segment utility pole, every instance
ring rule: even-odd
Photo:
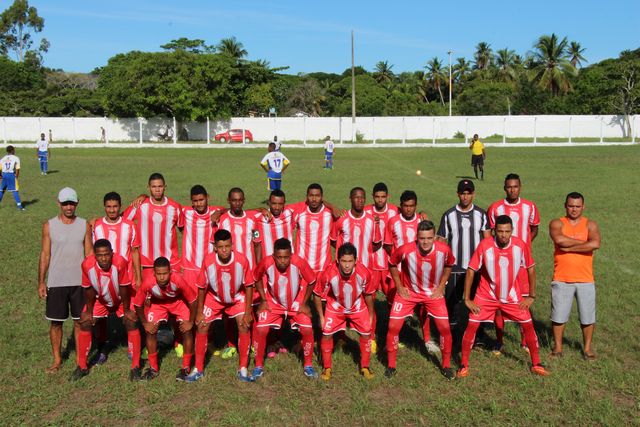
[[[453,51],[449,49],[448,53],[449,57],[449,116],[453,115],[452,114],[452,55]]]
[[[354,57],[355,59],[354,48],[354,32],[352,29],[351,36],[351,59],[352,65],[351,69],[352,73],[352,112],[352,123],[355,124],[356,112],[356,99],[355,76],[355,62]]]

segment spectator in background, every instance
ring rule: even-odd
[[[469,147],[472,153],[471,164],[474,170],[475,178],[478,179],[478,168],[480,171],[480,179],[484,179],[484,161],[486,157],[486,154],[483,143],[479,140],[478,134],[474,134],[474,135]]]

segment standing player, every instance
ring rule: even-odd
[[[274,135],[272,143],[275,144],[275,151],[280,151],[281,149],[281,141],[278,140],[278,136],[276,135]]]
[[[195,368],[186,379],[189,383],[203,378],[205,357],[208,343],[208,333],[211,322],[222,319],[223,314],[236,321],[239,333],[239,367],[237,375],[238,379],[245,382],[253,382],[254,378],[248,373],[248,364],[250,341],[250,325],[253,319],[252,306],[253,285],[254,281],[247,259],[240,253],[233,249],[231,233],[224,229],[218,229],[214,235],[215,252],[206,256],[196,284],[198,291],[197,297],[196,334],[196,355]]]
[[[404,323],[404,318],[412,316],[416,306],[424,306],[424,311],[433,317],[441,338],[442,366],[442,374],[451,381],[455,376],[450,366],[450,361],[452,349],[452,340],[444,295],[445,287],[455,261],[450,248],[444,243],[435,241],[435,225],[429,220],[419,222],[417,230],[417,237],[415,241],[402,246],[392,254],[389,261],[390,271],[397,289],[390,314],[387,341],[388,366],[384,376],[391,378],[396,372],[396,360],[400,331]],[[401,274],[397,267],[401,264]]]
[[[1,172],[0,187],[0,203],[6,190],[12,193],[18,209],[24,211],[25,209],[22,204],[19,194],[19,188],[18,179],[20,172],[20,159],[15,154],[15,148],[9,144],[6,149],[7,155],[0,159]]]
[[[326,136],[324,144],[325,158],[325,164],[324,169],[329,169],[329,170],[333,169],[333,157],[335,149],[335,145],[333,141],[331,140],[330,136]]]
[[[313,290],[316,280],[316,276],[306,261],[292,253],[291,243],[288,239],[280,238],[274,242],[273,254],[262,259],[254,271],[254,280],[261,297],[261,303],[258,309],[258,318],[253,340],[255,352],[255,367],[252,373],[253,378],[263,377],[264,371],[264,357],[266,349],[267,335],[270,328],[280,329],[284,319],[290,319],[291,328],[299,330],[302,338],[303,358],[303,374],[309,378],[318,378],[312,363],[313,357],[314,341],[310,308],[308,302]]]
[[[320,378],[326,381],[330,379],[332,375],[333,336],[336,332],[345,331],[348,321],[351,328],[359,334],[360,360],[360,374],[367,379],[373,378],[373,374],[369,367],[371,351],[370,346],[370,336],[371,324],[374,314],[374,295],[376,290],[371,281],[370,273],[361,263],[357,262],[357,250],[353,244],[346,243],[338,248],[336,261],[331,263],[321,275],[314,289],[314,301],[322,329],[321,350],[322,354],[323,370]],[[326,298],[326,309],[322,310],[322,298]]]
[[[555,246],[554,257],[554,270],[552,286],[552,308],[551,315],[554,345],[551,355],[556,358],[562,356],[562,342],[564,329],[569,318],[573,303],[574,294],[577,301],[584,346],[583,355],[586,360],[595,360],[596,356],[591,347],[593,334],[596,320],[595,289],[593,269],[593,251],[600,248],[600,232],[597,223],[582,216],[584,208],[584,198],[581,193],[573,192],[568,194],[565,200],[566,216],[553,220],[549,225],[549,232]]]
[[[267,173],[267,187],[269,191],[280,190],[282,186],[282,175],[290,163],[286,156],[276,149],[276,144],[272,142],[268,147],[268,153],[261,159],[261,166]]]
[[[47,139],[44,133],[41,132],[40,139],[36,141],[37,153],[37,159],[38,157],[41,173],[41,175],[47,175],[48,171],[48,160],[51,158],[50,140]]]
[[[168,321],[170,315],[175,316],[183,339],[184,353],[182,357],[182,367],[176,376],[176,380],[184,382],[190,371],[191,359],[193,355],[193,324],[196,314],[196,293],[184,280],[179,274],[171,270],[171,263],[166,257],[159,257],[154,262],[152,274],[145,277],[135,296],[134,303],[135,310],[146,332],[146,347],[148,351],[149,366],[145,371],[142,379],[151,380],[159,375],[157,336],[159,323]]]
[[[496,316],[496,311],[500,310],[506,318],[519,323],[524,333],[532,363],[531,372],[537,375],[545,376],[550,374],[540,363],[538,343],[529,308],[534,301],[536,280],[534,262],[528,245],[520,239],[512,235],[513,227],[511,218],[506,215],[500,215],[495,220],[495,237],[484,239],[471,257],[465,278],[464,297],[465,304],[470,312],[469,321],[462,340],[462,349],[461,366],[456,375],[460,378],[467,377],[469,373],[469,359],[479,322],[492,322]],[[520,284],[518,271],[525,268],[529,279],[530,294],[523,297],[519,288]],[[470,296],[471,286],[476,274],[480,274],[480,281],[473,301]]]
[[[489,208],[487,212],[490,229],[495,229],[496,218],[501,215],[506,215],[511,218],[513,226],[513,236],[517,237],[524,241],[530,251],[532,248],[531,244],[537,235],[540,221],[539,213],[535,204],[531,201],[520,198],[521,182],[519,175],[510,172],[505,178],[504,187],[506,198],[495,202]],[[504,321],[500,311],[498,310],[495,323],[497,343],[493,354],[500,355],[503,345]],[[529,292],[528,280],[528,276],[525,269],[521,269],[519,273],[520,290],[525,297]],[[521,329],[521,346],[526,349],[525,337]]]
[[[484,161],[486,157],[486,154],[483,143],[478,139],[478,134],[474,134],[474,135],[469,147],[472,153],[471,164],[474,170],[475,178],[478,179],[478,168],[480,171],[480,179],[483,180],[484,178]]]
[[[91,348],[92,336],[91,332],[92,326],[99,322],[105,323],[109,314],[114,314],[123,319],[124,326],[127,331],[128,345],[131,356],[131,369],[129,377],[132,381],[141,379],[140,364],[141,342],[140,332],[136,324],[137,318],[131,303],[131,297],[135,295],[135,291],[131,287],[131,278],[128,263],[123,257],[114,253],[109,240],[99,239],[94,243],[93,248],[94,253],[86,258],[82,264],[82,286],[84,290],[86,305],[80,317],[80,324],[78,362],[78,367],[72,376],[72,380],[77,380],[88,374],[87,356]]]

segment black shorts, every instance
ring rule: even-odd
[[[474,166],[483,166],[484,164],[484,156],[482,155],[472,155],[471,161],[471,165]]]
[[[66,287],[55,287],[47,288],[46,307],[45,319],[52,321],[64,321],[68,319],[70,313],[73,320],[79,319],[85,304],[84,292],[82,286],[70,286]]]

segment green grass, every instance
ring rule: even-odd
[[[28,203],[26,213],[17,212],[9,195],[0,207],[0,318],[5,322],[0,331],[0,370],[3,379],[0,418],[10,424],[190,424],[382,425],[431,424],[457,425],[560,424],[585,425],[638,425],[640,404],[640,345],[636,336],[640,321],[637,286],[640,279],[637,245],[640,233],[637,229],[640,147],[490,148],[485,182],[477,182],[477,204],[484,207],[502,196],[502,178],[513,170],[523,176],[523,196],[537,202],[542,218],[541,232],[534,244],[540,286],[534,309],[543,360],[554,374],[546,379],[528,374],[528,356],[519,349],[519,332],[512,326],[507,328],[506,355],[497,359],[487,352],[473,352],[471,377],[448,384],[439,373],[437,365],[418,349],[420,340],[415,321],[403,336],[409,346],[398,354],[398,375],[391,382],[382,377],[384,366],[375,357],[371,365],[377,377],[369,383],[359,377],[352,355],[335,350],[333,379],[327,384],[303,379],[300,362],[291,354],[266,363],[266,376],[257,384],[239,384],[234,377],[237,360],[225,361],[212,357],[204,381],[194,385],[176,384],[173,378],[180,364],[171,352],[163,359],[161,376],[153,383],[130,384],[127,380],[128,366],[125,347],[117,348],[106,363],[77,384],[66,381],[74,368],[74,351],[58,374],[46,375],[43,370],[51,362],[47,323],[43,320],[44,304],[35,294],[41,223],[56,214],[55,195],[62,186],[74,186],[80,195],[79,216],[100,216],[102,194],[115,189],[127,200],[144,191],[149,173],[161,170],[167,179],[169,196],[187,204],[189,187],[199,182],[208,188],[215,204],[222,204],[231,185],[245,188],[248,206],[257,206],[268,195],[258,163],[263,150],[58,149],[54,153],[48,177],[39,176],[34,150],[17,149],[22,161],[21,196]],[[358,185],[369,189],[381,179],[389,185],[394,203],[403,189],[416,189],[420,207],[439,223],[441,213],[456,202],[455,186],[460,177],[472,175],[467,149],[358,149],[338,151],[333,172],[322,170],[322,150],[286,151],[292,162],[283,182],[289,201],[302,200],[307,183],[321,182],[327,199],[347,208],[349,188]],[[586,214],[600,223],[604,243],[595,258],[598,294],[598,323],[594,343],[600,359],[590,364],[581,360],[581,337],[575,309],[566,332],[565,358],[556,362],[545,360],[550,349],[549,284],[552,268],[552,245],[545,229],[549,220],[563,214],[564,194],[576,190],[586,195]],[[65,325],[65,340],[71,328]]]

